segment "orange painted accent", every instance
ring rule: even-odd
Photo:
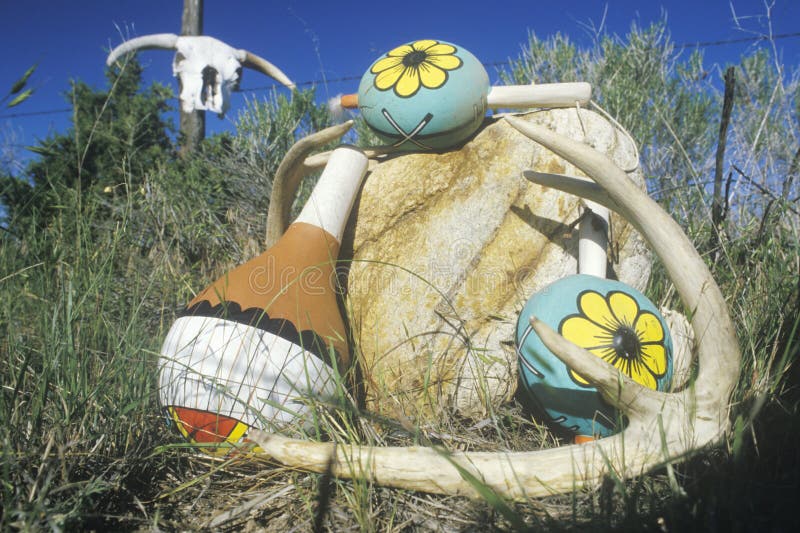
[[[349,109],[354,109],[358,108],[358,94],[346,94],[341,96],[340,101],[341,107]]]
[[[340,245],[334,236],[317,226],[301,222],[290,225],[283,237],[272,247],[258,256],[228,272],[199,294],[189,303],[189,307],[206,299],[212,306],[220,304],[221,300],[238,303],[243,310],[251,308],[264,309],[272,319],[287,319],[294,324],[298,331],[312,330],[327,342],[331,343],[340,355],[340,369],[344,370],[349,363],[349,353],[346,340],[344,324],[339,311],[334,288],[335,277],[334,268]]]
[[[190,441],[196,443],[221,443],[227,441],[236,442],[246,431],[247,426],[233,418],[214,413],[188,408],[174,406],[169,408],[173,418],[178,426],[179,431]],[[237,435],[232,435],[235,429],[240,429]],[[243,432],[238,426],[245,426]]]
[[[248,452],[260,452],[261,448],[244,437],[249,429],[248,425],[236,419],[206,411],[182,407],[170,406],[168,410],[170,416],[175,423],[177,428],[184,438],[192,444],[206,444],[198,448],[200,452],[215,456],[232,456],[239,453],[240,448],[223,446],[207,446],[211,444],[219,444],[227,442],[234,445],[241,444],[247,444]]]
[[[574,438],[574,443],[577,444],[581,444],[594,441],[595,440],[594,438],[590,436],[580,435],[576,435]]]

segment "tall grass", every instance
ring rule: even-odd
[[[800,457],[794,438],[800,428],[797,321],[800,310],[800,218],[798,214],[798,71],[784,72],[767,52],[754,52],[737,64],[737,91],[725,165],[728,211],[721,227],[711,225],[711,186],[722,96],[719,67],[704,65],[700,54],[678,55],[663,24],[644,29],[634,28],[625,39],[601,35],[593,47],[581,50],[561,35],[543,41],[532,34],[521,55],[500,73],[509,82],[586,80],[594,84],[596,100],[625,126],[639,143],[650,192],[680,221],[708,261],[729,300],[745,358],[734,407],[737,426],[726,446],[668,470],[624,482],[610,477],[600,490],[513,505],[500,501],[481,502],[380,489],[365,481],[344,482],[270,466],[205,458],[180,447],[161,419],[156,400],[156,358],[160,343],[175,314],[197,288],[259,249],[272,175],[295,134],[322,128],[327,121],[309,93],[253,103],[238,120],[238,134],[209,140],[193,159],[164,159],[139,176],[128,159],[118,161],[120,181],[105,191],[65,187],[53,192],[52,217],[0,236],[0,443],[0,529],[172,529],[261,527],[308,530],[319,524],[334,529],[388,530],[541,527],[558,530],[615,528],[685,530],[757,529],[791,524]],[[498,406],[491,418],[480,422],[444,416],[438,425],[421,427],[409,420],[391,420],[361,411],[343,395],[335,405],[319,405],[319,431],[352,441],[379,444],[438,444],[450,449],[519,450],[558,444],[558,440],[517,404]],[[655,300],[673,307],[679,303],[658,264],[649,291]]]
[[[152,333],[158,310],[173,297],[161,298],[160,291],[177,291],[176,285],[152,280],[166,278],[163,265],[153,261],[145,272],[128,266],[131,260],[124,219],[113,231],[96,231],[103,222],[92,209],[73,195],[61,208],[51,226],[25,235],[23,239],[7,236],[0,250],[0,280],[0,361],[2,380],[0,403],[2,454],[2,529],[40,527],[59,529],[105,522],[106,515],[118,513],[133,504],[133,486],[147,487],[146,481],[161,465],[147,458],[159,439],[154,399],[153,356],[156,346]]]

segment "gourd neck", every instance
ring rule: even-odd
[[[320,178],[303,209],[294,223],[304,223],[319,227],[336,239],[337,243],[341,243],[343,232],[357,193],[367,170],[368,160],[365,154],[354,147],[342,146],[333,151],[327,164]]]

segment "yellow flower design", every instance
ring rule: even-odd
[[[419,40],[412,43],[399,46],[388,52],[385,57],[377,61],[371,68],[371,73],[376,74],[374,82],[375,87],[380,90],[387,90],[393,88],[396,95],[404,98],[415,95],[421,86],[431,89],[435,89],[444,85],[448,78],[447,71],[459,68],[462,64],[462,60],[454,55],[457,49],[453,46],[433,40]]]
[[[635,299],[623,292],[611,291],[605,297],[597,292],[589,290],[581,293],[578,298],[578,305],[580,313],[566,317],[558,328],[562,336],[608,362],[640,384],[651,389],[657,389],[657,379],[665,375],[667,368],[667,353],[664,345],[665,337],[661,321],[651,312],[640,309]],[[570,368],[569,373],[572,379],[582,386],[589,386],[588,382]]]

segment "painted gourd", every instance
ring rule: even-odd
[[[603,359],[644,386],[655,390],[664,391],[669,387],[672,373],[672,343],[668,327],[653,303],[638,291],[620,282],[583,274],[578,274],[558,280],[532,296],[521,311],[517,325],[516,338],[523,400],[531,400],[537,409],[545,413],[549,421],[580,440],[607,436],[622,429],[618,414],[584,378],[569,368],[545,346],[529,324],[532,315],[546,323],[568,340]]]
[[[343,373],[349,364],[349,352],[344,324],[337,304],[334,268],[346,220],[367,167],[367,160],[362,152],[342,146],[334,151],[303,211],[276,244],[258,256],[228,272],[195,297],[172,326],[163,344],[159,365],[159,398],[168,419],[186,440],[209,453],[223,455],[229,452],[232,445],[245,440],[250,426],[278,432],[292,424],[302,425],[309,414],[308,400],[331,395],[335,390],[336,372]]]
[[[399,150],[431,150],[449,148],[463,141],[475,132],[483,120],[487,107],[487,95],[490,89],[488,74],[478,59],[465,49],[450,43],[434,40],[419,40],[396,47],[374,62],[362,77],[358,92],[358,106],[367,124],[383,141]]]

